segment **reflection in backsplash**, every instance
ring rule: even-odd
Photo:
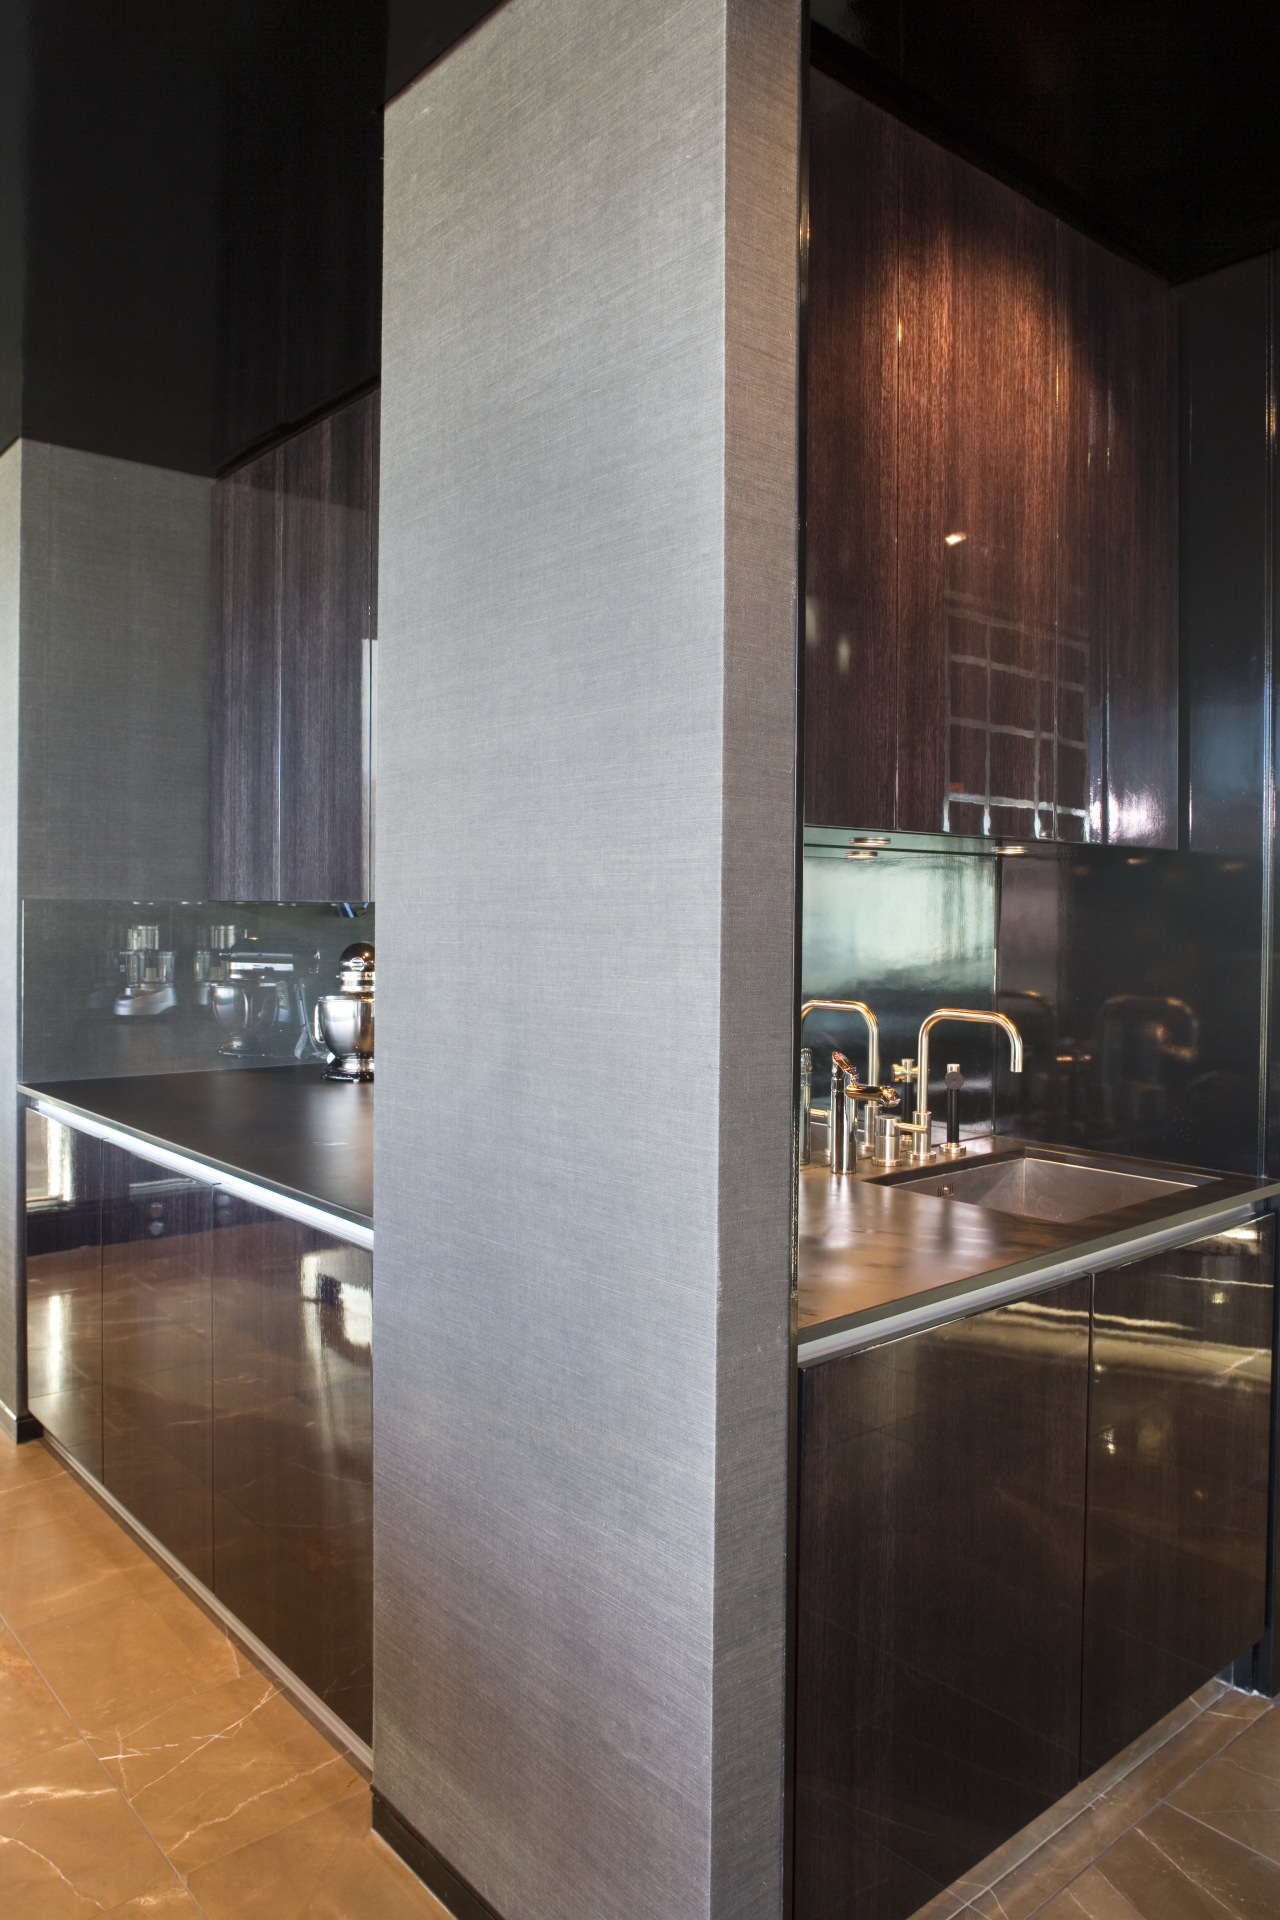
[[[1260,862],[1192,854],[1038,845],[1000,852],[988,844],[882,835],[880,846],[850,846],[850,835],[809,834],[804,862],[803,998],[865,998],[881,1019],[883,1080],[896,1057],[915,1053],[920,1020],[938,1005],[997,1007],[1017,1023],[1026,1047],[1024,1073],[1010,1076],[1006,1053],[981,1029],[939,1027],[931,1056],[932,1110],[941,1119],[944,1067],[958,1060],[966,1077],[961,1120],[967,1130],[1014,1132],[1052,1142],[1252,1173],[1258,1165],[1262,894]],[[814,1014],[805,1025],[805,1041],[814,1051],[814,1100],[823,1103],[833,1043],[863,1067],[863,1029],[855,1018]]]
[[[336,989],[338,956],[355,939],[374,941],[374,910],[319,904],[29,900],[23,906],[22,1079],[29,1084],[72,1079],[276,1065],[325,1057],[309,1035],[316,997]]]
[[[889,1081],[892,1062],[916,1054],[920,1021],[943,1004],[991,1010],[995,1004],[996,857],[992,851],[966,852],[941,844],[932,847],[859,849],[849,858],[847,835],[812,836],[805,853],[802,962],[802,998],[865,999],[878,1017],[881,1033],[881,1081]],[[957,1026],[940,1028],[931,1056],[935,1111],[941,1112],[942,1075],[950,1062],[959,1063],[966,1079],[960,1102],[962,1131],[993,1130],[993,1047],[990,1029]],[[865,1032],[857,1017],[816,1011],[805,1021],[804,1040],[813,1052],[814,1103],[825,1105],[832,1047],[839,1047],[860,1071],[865,1071]]]

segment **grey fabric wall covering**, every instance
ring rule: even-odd
[[[25,440],[22,479],[21,890],[27,896],[66,898],[199,898],[206,889],[209,729],[208,680],[211,481],[196,476]]]
[[[0,454],[0,743],[0,935],[0,1083],[5,1091],[0,1103],[0,1423],[12,1438],[15,1420],[25,1409],[25,1325],[22,1309],[23,1236],[16,1098],[13,1091],[18,1076],[19,1004],[18,786],[18,692],[22,447],[19,441]]]
[[[796,488],[797,10],[696,0],[661,8],[513,0],[391,106],[387,120],[380,580],[379,991],[375,1785],[505,1920],[772,1920],[781,1913],[793,1002]]]

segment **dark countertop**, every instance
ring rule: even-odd
[[[320,1207],[365,1228],[373,1225],[373,1085],[326,1081],[319,1064],[70,1081],[23,1087],[23,1091],[134,1134],[143,1150],[148,1143],[180,1152],[208,1166],[213,1173],[235,1174],[275,1193]]]
[[[1025,1281],[1028,1292],[1059,1271],[1065,1259],[1080,1260],[1080,1270],[1113,1263],[1128,1245],[1179,1223],[1211,1233],[1214,1216],[1280,1194],[1280,1183],[1216,1173],[1202,1184],[1130,1208],[1105,1223],[1052,1224],[911,1191],[909,1184],[877,1184],[867,1175],[832,1177],[827,1167],[815,1166],[801,1170],[799,1205],[798,1312],[800,1356],[817,1342],[836,1348],[843,1333],[891,1337],[895,1320],[938,1307],[938,1319],[975,1310],[971,1298],[994,1286]],[[1022,1144],[1005,1137],[973,1143],[965,1161],[1019,1149]],[[1134,1162],[1098,1155],[1097,1165],[1135,1170]],[[1157,1170],[1157,1163],[1143,1163],[1142,1170]]]

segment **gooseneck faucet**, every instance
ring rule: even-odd
[[[877,1017],[871,1008],[861,1001],[851,1000],[813,999],[802,1005],[800,1019],[801,1031],[807,1017],[813,1012],[820,1010],[852,1012],[858,1014],[866,1024],[868,1039],[868,1060],[866,1083],[874,1087],[879,1081],[879,1029]]]
[[[931,1160],[931,1121],[929,1109],[929,1038],[933,1027],[944,1021],[994,1026],[1006,1033],[1011,1044],[1011,1072],[1021,1073],[1023,1066],[1023,1046],[1020,1032],[1012,1020],[1002,1013],[960,1008],[941,1008],[933,1012],[923,1021],[919,1033],[916,1070],[917,1104],[912,1123],[900,1122],[898,1131],[913,1142],[911,1157],[919,1162]]]

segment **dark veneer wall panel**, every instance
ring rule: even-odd
[[[368,645],[376,630],[378,399],[376,391],[350,403],[218,482],[215,488],[215,592],[209,891],[223,899],[367,899],[370,871]]]
[[[1111,255],[1025,198],[820,72],[811,79],[805,785],[809,824],[1170,846],[1177,836],[1177,342],[1174,297],[1159,281]]]
[[[26,1301],[27,1405],[36,1418],[89,1474],[101,1479],[103,1459],[103,1391],[101,1250],[102,1146],[99,1141],[33,1114],[26,1114]]]
[[[811,77],[810,137],[813,153],[810,192],[808,516],[806,591],[806,697],[821,719],[805,741],[805,816],[813,823],[855,822],[870,828],[893,827],[896,815],[896,709],[898,694],[896,517],[898,351],[896,337],[899,125],[817,71]]]

